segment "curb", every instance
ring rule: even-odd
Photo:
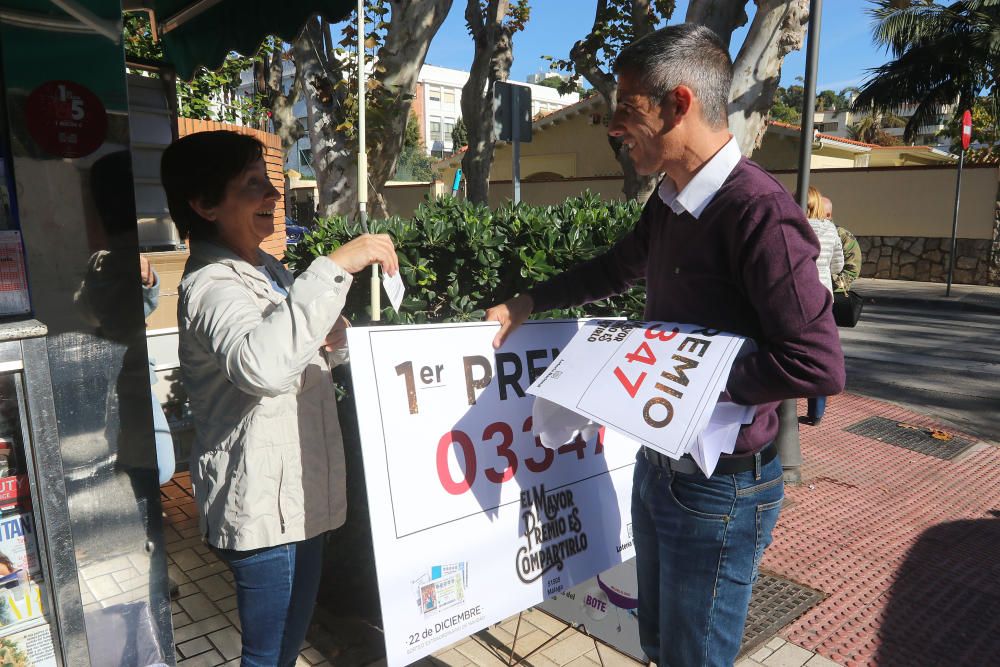
[[[1000,314],[1000,302],[995,305],[957,299],[952,300],[947,298],[925,298],[917,296],[885,295],[869,296],[862,294],[865,305],[877,305],[882,304],[889,305],[935,307],[942,310],[972,312],[988,314]]]

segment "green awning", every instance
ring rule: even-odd
[[[166,59],[174,66],[179,77],[188,81],[200,65],[213,70],[221,66],[226,56],[233,51],[249,56],[255,53],[267,35],[275,35],[290,43],[310,17],[319,14],[330,22],[337,22],[346,18],[357,6],[354,0],[152,0],[157,22],[163,32],[163,42]]]

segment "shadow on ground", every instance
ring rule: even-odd
[[[879,633],[879,646],[873,663],[882,667],[911,667],[917,665],[981,666],[996,660],[1000,652],[1000,520],[1000,507],[989,512],[988,518],[958,521],[937,525],[921,534],[908,553],[889,592]]]

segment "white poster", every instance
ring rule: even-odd
[[[609,431],[586,441],[579,439],[554,450],[543,447],[531,434],[531,398],[525,391],[580,328],[577,321],[526,322],[497,353],[490,344],[499,326],[486,323],[348,329],[348,333],[389,666],[406,665],[592,577],[633,556],[629,524],[632,471],[638,445]]]
[[[639,638],[637,581],[635,563],[633,558],[573,588],[559,593],[539,605],[540,609],[576,627],[587,634],[642,662],[646,661]]]
[[[530,388],[529,392],[593,420],[674,458],[679,458],[693,449],[709,423],[721,392],[725,389],[731,367],[744,342],[743,337],[694,325],[620,320],[591,320],[583,323],[581,330],[559,357]],[[742,407],[730,440],[734,442],[744,411]]]

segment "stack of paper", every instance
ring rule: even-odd
[[[731,367],[746,339],[736,335],[688,324],[615,320],[593,320],[586,323],[555,360],[526,391],[536,396],[534,429],[546,446],[556,447],[574,438],[576,433],[602,425],[675,459],[690,453],[707,476],[713,472],[721,453],[732,453],[740,426],[753,420],[754,407],[717,402],[727,383]]]

